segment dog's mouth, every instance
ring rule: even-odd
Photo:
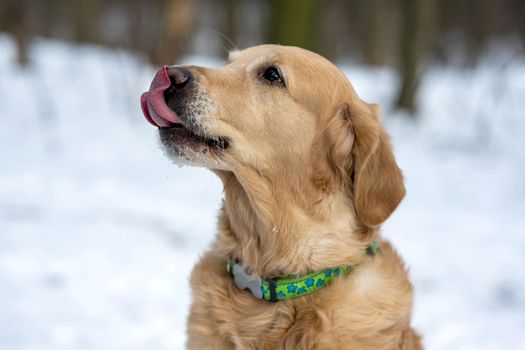
[[[149,91],[143,93],[140,99],[142,111],[147,121],[154,126],[158,127],[161,136],[161,140],[168,139],[170,144],[175,143],[181,145],[191,146],[194,148],[201,146],[205,146],[216,149],[224,149],[228,147],[228,141],[223,137],[211,137],[195,131],[193,125],[190,121],[185,121],[184,116],[180,117],[167,103],[168,100],[179,97],[175,92],[188,84],[190,77],[175,73],[171,77],[168,70],[170,66],[164,65],[156,74],[151,84]]]

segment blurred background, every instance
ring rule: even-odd
[[[414,111],[418,83],[425,66],[431,63],[453,64],[463,67],[473,67],[491,45],[503,42],[517,52],[522,53],[525,36],[525,4],[519,0],[394,0],[331,0],[327,1],[311,0],[216,0],[1,0],[0,5],[0,29],[10,34],[17,44],[17,61],[23,65],[29,64],[32,41],[34,37],[55,39],[75,44],[93,44],[130,51],[157,65],[173,62],[188,54],[208,55],[225,57],[228,50],[256,45],[265,42],[299,46],[315,51],[332,60],[350,60],[373,66],[387,66],[396,69],[402,78],[396,101],[397,106]]]
[[[220,66],[230,50],[268,42],[301,46],[324,55],[338,65],[364,100],[381,104],[384,121],[393,138],[397,159],[405,174],[408,196],[382,229],[407,261],[415,287],[414,326],[422,333],[427,349],[482,349],[521,348],[525,342],[525,233],[525,2],[517,0],[244,0],[0,0],[0,349],[183,349],[190,292],[187,279],[191,268],[214,235],[216,214],[222,195],[221,183],[205,169],[178,168],[162,155],[155,129],[145,122],[139,107],[139,95],[147,89],[157,67],[166,63]]]

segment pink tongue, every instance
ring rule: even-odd
[[[156,74],[151,84],[149,91],[142,94],[140,99],[141,107],[145,117],[152,125],[160,127],[170,127],[176,124],[181,124],[181,122],[177,115],[167,105],[164,98],[164,91],[168,89],[171,85],[171,84],[167,70],[169,66],[164,65]]]

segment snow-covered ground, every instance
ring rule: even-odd
[[[222,195],[220,182],[206,170],[173,166],[162,154],[157,143],[156,132],[142,117],[138,101],[140,93],[148,87],[155,69],[126,53],[90,47],[74,47],[54,42],[38,42],[32,53],[33,65],[22,70],[13,63],[14,47],[8,38],[0,35],[0,349],[12,350],[69,349],[184,349],[185,320],[189,304],[188,274],[214,233],[216,212]],[[383,229],[386,236],[393,240],[410,267],[416,290],[414,325],[422,332],[428,349],[517,349],[525,346],[525,95],[525,62],[522,58],[489,55],[477,68],[468,70],[442,67],[431,68],[422,84],[420,120],[414,123],[387,111],[398,81],[392,71],[357,67],[343,68],[362,97],[386,106],[386,122],[395,144],[397,158],[406,176],[408,196]],[[185,61],[210,65],[218,62],[198,56]]]

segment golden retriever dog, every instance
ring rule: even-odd
[[[148,121],[159,128],[160,139],[166,154],[176,162],[208,168],[220,178],[224,187],[224,201],[219,214],[217,235],[194,269],[191,276],[192,303],[188,320],[188,349],[374,349],[423,349],[419,337],[410,325],[413,291],[404,263],[391,245],[381,237],[380,227],[398,205],[405,193],[402,174],[395,161],[389,139],[381,123],[378,108],[361,100],[346,77],[325,58],[303,49],[276,45],[263,45],[231,53],[225,66],[217,69],[194,66],[165,66],[155,75],[150,90],[141,96],[142,109]],[[282,285],[294,293],[277,292],[276,285]],[[332,280],[325,280],[322,273],[332,274]]]

